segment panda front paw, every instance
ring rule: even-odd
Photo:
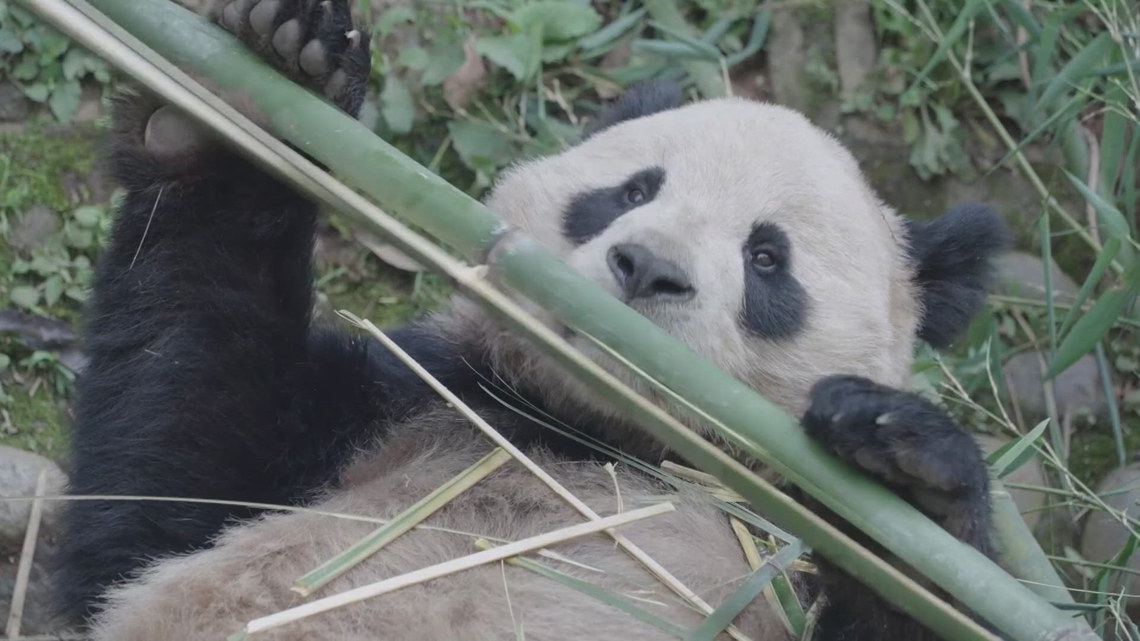
[[[364,98],[370,66],[370,39],[367,33],[354,28],[348,0],[231,0],[223,3],[214,10],[213,18],[221,25],[295,81],[307,87],[321,92],[348,114],[357,116]]]
[[[935,405],[913,393],[896,390],[856,376],[832,376],[819,381],[811,390],[809,407],[802,422],[808,434],[838,456],[875,476],[942,525],[951,534],[988,554],[990,521],[989,477],[981,451],[972,438]]]

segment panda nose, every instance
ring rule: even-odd
[[[636,244],[621,244],[611,247],[607,254],[607,263],[624,294],[626,300],[641,298],[646,299],[667,299],[684,300],[692,297],[695,292],[687,275],[678,265],[655,254],[646,247]]]

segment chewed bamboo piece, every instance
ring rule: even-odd
[[[330,596],[251,621],[244,629],[229,637],[229,641],[240,641],[261,632],[276,628],[301,619],[424,582],[536,550],[548,546],[674,511],[676,507],[671,503],[660,503],[655,505],[559,529],[498,547],[455,559]]]
[[[9,616],[6,628],[6,636],[10,639],[15,639],[19,637],[27,591],[31,571],[42,518],[43,504],[42,499],[46,489],[48,472],[46,468],[40,470],[35,489],[35,497],[29,512],[29,517],[17,570],[17,574],[10,606]]]
[[[510,455],[499,447],[449,481],[424,497],[402,512],[386,525],[377,529],[357,543],[298,579],[291,589],[301,595],[306,597],[376,553],[386,545],[419,524],[444,506],[450,501],[511,460]]]

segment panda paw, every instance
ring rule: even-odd
[[[832,376],[819,381],[810,392],[810,405],[802,422],[809,435],[835,454],[878,478],[937,521],[954,536],[988,553],[990,513],[988,472],[980,450],[972,438],[936,406],[916,394],[896,390],[856,376]]]
[[[214,11],[213,18],[221,25],[295,81],[322,93],[353,117],[357,116],[363,100],[370,67],[370,38],[366,32],[354,28],[348,0],[229,0],[220,4]]]

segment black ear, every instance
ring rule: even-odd
[[[679,107],[682,101],[682,93],[680,87],[674,82],[666,80],[649,80],[636,83],[627,88],[618,99],[603,109],[587,129],[584,138],[588,138],[593,135],[619,123],[635,119]]]
[[[923,312],[917,336],[937,348],[949,346],[968,326],[972,318],[983,306],[992,272],[994,256],[1010,247],[1012,240],[1004,221],[987,205],[973,203],[957,205],[940,217],[931,221],[906,220],[909,239],[909,252],[914,261],[916,272],[914,281],[918,287]]]

